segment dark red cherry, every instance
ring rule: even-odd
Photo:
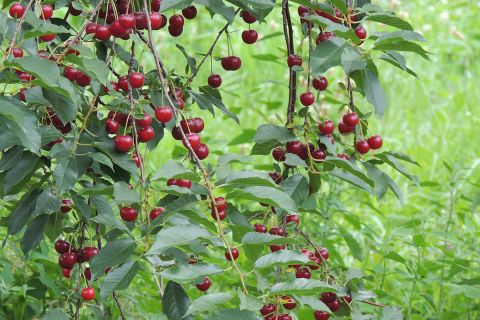
[[[102,41],[105,41],[109,39],[111,35],[111,32],[109,26],[100,25],[96,27],[95,34],[95,38]]]
[[[60,266],[63,268],[68,269],[72,269],[75,264],[77,261],[77,255],[73,252],[67,252],[62,254],[61,254],[58,261]]]
[[[228,64],[230,69],[228,70],[234,71],[238,70],[241,66],[241,60],[239,57],[235,56],[231,56],[229,57],[228,58]]]
[[[260,313],[264,316],[267,316],[274,313],[277,310],[276,305],[272,304],[266,304],[260,309]]]
[[[150,14],[150,21],[152,30],[157,30],[161,29],[164,24],[163,21],[163,17],[160,13],[156,12],[154,12]]]
[[[275,235],[281,236],[285,236],[285,230],[281,227],[272,227],[269,232],[270,234]]]
[[[327,305],[332,312],[336,312],[340,309],[341,305],[339,300],[336,300],[328,304]]]
[[[328,320],[330,316],[330,314],[324,311],[322,311],[318,310],[314,312],[314,316],[315,320]]]
[[[171,107],[167,106],[163,106],[155,109],[155,116],[158,121],[162,123],[166,123],[170,121],[172,119],[173,115],[173,111]]]
[[[352,113],[348,113],[343,116],[343,121],[345,124],[346,125],[350,127],[354,127],[359,123],[359,119],[358,115],[354,112],[350,112]]]
[[[133,14],[121,14],[118,19],[118,20],[120,24],[123,28],[128,29],[133,28],[135,25],[135,15]]]
[[[140,88],[143,86],[144,82],[144,77],[143,73],[139,72],[131,72],[129,75],[129,81],[132,88]]]
[[[108,119],[108,117],[105,122],[106,124],[106,129],[107,133],[112,134],[113,134],[117,133],[120,126],[119,122],[116,121],[112,119]]]
[[[272,253],[275,252],[285,249],[285,245],[270,245],[269,248]]]
[[[360,40],[362,40],[366,39],[367,35],[366,29],[364,27],[360,26],[359,26],[355,29],[355,33]]]
[[[292,222],[298,225],[300,222],[300,217],[298,215],[294,214],[291,214],[287,215],[285,219],[286,223],[287,224],[292,223]]]
[[[319,129],[321,134],[324,135],[328,135],[333,133],[335,126],[332,120],[325,120],[324,122],[319,124]]]
[[[50,20],[53,15],[53,7],[50,5],[41,5],[41,9],[40,18],[44,20]]]
[[[367,140],[358,140],[355,146],[357,151],[361,154],[367,154],[370,149],[369,142],[368,144]]]
[[[288,143],[287,141],[286,148],[287,152],[292,153],[298,155],[300,155],[302,151],[302,144],[298,141],[289,141]]]
[[[62,213],[66,213],[72,210],[71,206],[73,203],[73,201],[69,199],[62,199],[61,204],[61,211]]]
[[[160,10],[161,4],[161,0],[152,0],[151,3],[151,10],[155,12],[159,12]]]
[[[150,215],[149,213],[150,220],[153,220],[159,216],[164,212],[165,208],[161,207],[157,207],[159,208],[153,208],[155,209],[151,210]]]
[[[230,251],[228,249],[225,253],[225,256],[228,261],[237,260],[239,256],[239,250],[236,248],[231,248]],[[231,250],[231,254],[230,252]]]
[[[189,19],[193,19],[195,18],[197,14],[197,10],[195,6],[190,6],[186,8],[185,7],[182,11],[182,15],[186,18]]]
[[[336,299],[337,301],[337,295],[333,292],[323,292],[321,295],[321,296],[320,300],[326,304],[327,304],[334,302]]]
[[[383,144],[383,140],[381,136],[379,135],[374,135],[367,139],[368,145],[369,145],[371,149],[376,150],[381,148]]]
[[[227,211],[225,210],[221,211],[218,211],[218,218],[219,220],[223,220],[225,219],[227,215]],[[217,220],[217,212],[214,210],[212,210],[211,213],[211,217],[215,220]]]
[[[56,37],[56,35],[54,34],[47,34],[39,36],[39,39],[43,42],[49,42],[55,39]]]
[[[153,139],[155,134],[155,132],[152,126],[144,126],[146,127],[141,127],[141,128],[137,130],[137,133],[139,142],[147,142]]]
[[[69,14],[73,16],[79,16],[82,12],[82,10],[80,10],[76,9],[73,5],[73,2],[70,2],[68,9]]]
[[[266,233],[267,229],[265,225],[261,224],[257,224],[259,223],[255,224],[254,223],[253,229],[254,227],[255,232],[262,233]]]
[[[281,147],[277,147],[272,150],[272,157],[277,161],[285,161],[286,157],[286,152],[285,148]]]
[[[311,152],[311,155],[314,161],[319,162],[325,160],[327,155],[323,150],[318,149]]]
[[[120,215],[123,220],[129,222],[133,222],[137,219],[138,213],[136,209],[131,207],[122,207],[120,211]]]
[[[222,81],[221,76],[217,74],[213,74],[208,77],[208,84],[213,88],[217,88],[221,85]]]
[[[197,156],[200,160],[203,160],[208,157],[209,153],[209,149],[207,145],[203,143],[202,143],[198,146],[200,147],[195,148],[194,151]]]
[[[283,296],[282,299],[282,303],[284,308],[288,310],[291,310],[296,308],[296,304],[295,300],[291,297],[287,296]]]
[[[170,26],[171,26],[178,29],[181,28],[183,28],[184,24],[184,19],[182,15],[177,14],[175,15],[174,15],[169,18],[169,22]]]
[[[169,34],[174,37],[176,37],[180,36],[183,32],[183,26],[182,28],[178,28],[172,25],[169,25],[168,28]]]
[[[86,30],[86,34],[95,34],[98,26],[96,23],[90,22],[88,24],[87,22]]]
[[[190,189],[192,186],[192,182],[190,180],[184,179],[177,179],[176,181],[175,179],[175,184],[180,187],[182,187]]]
[[[300,17],[304,17],[304,16],[308,15],[309,12],[309,8],[303,5],[300,5],[297,10],[297,12]]]
[[[342,134],[349,134],[353,132],[354,131],[354,127],[351,127],[347,125],[342,121],[343,122],[339,122],[338,127],[339,132]]]
[[[247,11],[243,10],[242,9],[241,16],[242,18],[246,23],[251,24],[256,22],[257,20],[252,14]]]
[[[194,149],[200,146],[201,140],[200,136],[198,134],[194,133],[189,133],[191,134],[186,134],[186,138],[192,148]],[[183,141],[184,146],[187,147],[187,145],[186,141]]]
[[[135,120],[137,125],[143,127],[150,126],[152,123],[152,119],[150,115],[151,114],[145,113],[143,118],[138,118]]]
[[[326,90],[328,86],[328,81],[325,77],[321,76],[321,77],[314,79],[312,82],[313,87],[317,90],[322,91]]]
[[[18,2],[16,2],[12,4],[9,9],[9,13],[12,18],[20,18],[24,15],[25,11],[25,7],[24,7]]]
[[[94,247],[85,247],[84,249],[83,247],[81,254],[83,259],[88,262],[93,257],[99,253],[99,252],[98,248]]]
[[[288,66],[291,68],[294,66],[302,66],[302,59],[301,57],[297,55],[292,54],[288,56],[287,61]]]
[[[211,282],[209,278],[207,277],[205,277],[203,281],[200,283],[196,284],[197,289],[204,292],[208,290],[210,288],[211,284]]]
[[[11,52],[12,52],[12,55],[16,58],[24,57],[23,56],[24,53],[22,48],[13,48]]]
[[[255,30],[249,29],[251,30],[246,30],[242,32],[242,40],[247,44],[252,44],[256,42],[258,38],[258,34]]]
[[[57,252],[57,253],[61,254],[65,253],[69,251],[71,246],[70,243],[64,240],[63,240],[60,239],[55,242],[55,249]]]
[[[95,289],[90,287],[89,287],[82,289],[81,293],[82,299],[86,301],[90,301],[94,299],[95,299]]]
[[[130,151],[133,145],[133,138],[129,135],[118,135],[114,137],[114,144],[116,149],[121,152],[126,152]]]
[[[309,106],[313,104],[315,100],[314,96],[312,92],[305,92],[300,95],[300,99],[301,103],[305,106]]]
[[[311,278],[311,274],[308,268],[303,267],[298,269],[297,268],[296,274],[296,278],[302,278],[309,279]]]

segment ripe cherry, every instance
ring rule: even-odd
[[[76,9],[73,5],[74,1],[70,2],[68,11],[70,15],[75,16],[79,16],[82,12],[82,10],[80,10]]]
[[[232,261],[232,259],[233,257],[233,260],[237,260],[239,256],[239,250],[236,248],[231,248],[231,255],[229,250],[228,249],[225,253],[225,256],[228,261]]]
[[[84,261],[90,261],[90,259],[94,256],[98,254],[99,250],[95,247],[85,247],[84,249],[83,247],[81,254]]]
[[[118,83],[116,82],[111,81],[110,83],[112,87],[112,89],[116,92],[118,92],[119,88]],[[104,93],[107,94],[108,94],[109,90],[107,86],[104,86],[103,89],[104,89]]]
[[[300,17],[304,17],[304,16],[308,15],[309,12],[309,8],[303,5],[300,5],[297,10],[297,12]]]
[[[332,302],[327,304],[327,305],[332,312],[336,312],[340,309],[341,305],[339,300],[336,300]]]
[[[262,233],[266,233],[267,229],[265,225],[257,223],[258,224],[254,224],[253,229],[254,227],[255,232]]]
[[[133,138],[129,135],[118,135],[114,137],[114,143],[116,150],[120,151],[121,152],[129,152],[133,145]]]
[[[109,26],[100,25],[96,27],[95,34],[95,38],[102,41],[105,41],[109,39],[111,35],[111,32]]]
[[[318,45],[322,42],[332,39],[335,35],[334,32],[323,32],[323,33],[319,35],[316,39],[316,44]]]
[[[320,254],[322,259],[324,260],[328,260],[329,257],[329,253],[327,249],[325,248],[320,248]],[[320,258],[321,257],[317,254],[319,253],[315,253],[315,256]]]
[[[82,298],[86,301],[90,301],[94,299],[95,297],[95,292],[94,288],[88,287],[86,288],[84,288],[81,293]]]
[[[346,295],[341,298],[347,303],[350,304],[352,302],[352,298],[351,295]]]
[[[137,167],[140,168],[142,161],[143,163],[143,158],[136,153],[133,155],[133,159]]]
[[[215,200],[216,206],[218,211],[223,211],[227,209],[228,205],[228,204],[224,197],[216,197]],[[213,209],[214,205],[213,202],[212,200],[211,206]]]
[[[189,19],[193,19],[195,18],[197,14],[197,10],[195,6],[190,6],[188,7],[187,7],[182,10],[182,14],[185,18]]]
[[[282,182],[282,178],[280,173],[278,172],[272,172],[274,173],[269,173],[269,175],[276,184],[280,184]]]
[[[151,10],[155,12],[159,12],[160,10],[161,4],[161,0],[152,0],[151,3]]]
[[[318,149],[316,150],[314,150],[311,154],[312,157],[315,162],[319,162],[325,160],[327,155],[324,150]]]
[[[323,292],[321,295],[321,296],[320,300],[326,304],[334,302],[336,299],[337,301],[337,295],[333,292]]]
[[[279,147],[277,147],[272,150],[272,157],[277,161],[285,161],[286,157],[286,152],[285,148]]]
[[[360,40],[362,40],[366,39],[367,35],[366,29],[364,27],[360,26],[359,26],[355,29],[355,33]]]
[[[351,127],[347,125],[342,121],[343,122],[339,122],[338,127],[339,132],[342,134],[349,134],[353,132],[354,131],[354,127]]]
[[[241,60],[239,57],[235,56],[231,56],[229,57],[228,58],[228,65],[230,69],[228,70],[234,71],[238,70],[241,66]]]
[[[370,149],[369,142],[368,144],[367,140],[358,140],[355,146],[357,151],[361,154],[367,154]]]
[[[155,116],[158,121],[162,123],[166,123],[170,121],[172,119],[173,115],[173,111],[171,107],[167,106],[163,106],[155,109]]]
[[[144,12],[138,12],[134,14],[135,16],[135,28],[139,30],[142,30],[147,29],[148,25],[147,17]]]
[[[121,90],[126,91],[124,92],[128,91],[128,80],[126,76],[123,76],[118,79],[118,86],[119,86]]]
[[[25,11],[25,7],[24,7],[18,2],[16,2],[12,4],[9,9],[9,13],[12,18],[20,18],[24,15]]]
[[[242,40],[247,44],[252,44],[256,42],[258,38],[258,34],[255,30],[249,29],[251,30],[246,30],[242,32]]]
[[[61,254],[65,253],[69,251],[71,246],[70,243],[64,240],[63,240],[60,239],[55,242],[55,249],[57,252],[57,253]]]
[[[24,57],[23,56],[24,53],[22,48],[13,48],[12,51],[12,55],[16,58]]]
[[[183,100],[178,98],[178,99],[175,100],[175,104],[176,103],[178,108],[181,110],[183,110],[185,108],[185,104]]]
[[[43,42],[49,42],[55,39],[56,37],[56,35],[54,34],[47,34],[39,36],[39,39]]]
[[[90,21],[87,25],[85,30],[86,34],[95,34],[98,26],[96,23],[91,22]]]
[[[337,157],[345,160],[349,160],[350,159],[349,156],[343,153],[339,153],[341,154],[337,154]]]
[[[282,299],[282,303],[284,308],[288,310],[291,310],[295,308],[296,307],[296,303],[295,300],[291,297],[287,296],[283,296]]]
[[[169,25],[168,28],[169,34],[174,37],[176,37],[180,36],[183,32],[183,26],[182,28],[178,28],[172,25]]]
[[[184,24],[184,19],[182,15],[177,14],[175,15],[174,15],[169,18],[169,22],[170,26],[171,26],[177,29],[183,28]]]
[[[68,269],[62,268],[62,273],[65,278],[70,278],[71,269]]]
[[[288,215],[287,215],[285,219],[286,223],[287,224],[292,223],[292,222],[297,224],[297,226],[300,222],[300,217],[298,215],[294,214],[290,214]]]
[[[86,87],[86,86],[90,85],[91,79],[89,76],[84,73],[80,71],[78,71],[78,73],[76,81],[77,84],[82,87]]]
[[[163,17],[160,13],[156,12],[154,12],[149,15],[152,30],[158,30],[162,28],[163,24]],[[148,21],[147,22],[148,24]],[[148,28],[148,25],[147,26]]]
[[[91,270],[89,267],[84,270],[84,275],[87,280],[90,281],[91,279],[92,273],[91,275]]]
[[[221,211],[218,211],[218,218],[219,220],[223,220],[225,219],[227,215],[227,211],[225,210]],[[212,210],[211,213],[211,217],[215,220],[217,220],[217,212],[214,210]]]
[[[146,127],[151,125],[152,123],[152,119],[149,113],[144,113],[144,117],[142,118],[138,118],[135,120],[137,125],[141,127]]]
[[[53,15],[53,7],[50,5],[41,5],[41,11],[40,18],[44,20],[50,20]]]
[[[276,305],[272,304],[266,304],[260,309],[260,313],[264,316],[267,316],[274,313],[277,310]]]
[[[140,72],[131,72],[129,75],[129,81],[133,89],[134,88],[140,88],[143,86],[144,82],[144,75]]]
[[[77,255],[73,252],[68,252],[61,254],[59,257],[59,265],[63,268],[68,269],[72,269],[75,264],[77,261]]]
[[[133,14],[121,14],[118,19],[118,20],[120,24],[123,28],[128,29],[133,28],[135,25],[135,20],[136,22],[135,15]]]
[[[302,66],[302,59],[301,57],[297,55],[292,54],[288,56],[287,61],[288,66],[291,68],[294,66]]]
[[[186,134],[186,139],[192,148],[194,149],[199,147],[201,142],[201,139],[199,135],[195,133],[189,133],[191,134]],[[185,147],[187,147],[187,144],[185,140],[182,141]]]
[[[194,151],[197,156],[200,160],[203,160],[208,157],[209,153],[209,149],[207,145],[203,143],[201,143],[199,147],[195,148]]]
[[[73,203],[73,201],[69,199],[63,199],[61,202],[61,208],[60,208],[62,213],[66,213],[72,210],[71,206]]]
[[[197,289],[204,292],[208,290],[210,288],[211,284],[211,282],[209,278],[207,277],[205,277],[203,281],[200,283],[196,284]]]
[[[330,316],[330,314],[324,311],[322,311],[318,310],[314,312],[314,316],[315,320],[328,320]]]
[[[164,212],[165,208],[161,207],[157,207],[157,208],[152,209],[149,215],[151,221],[152,220],[153,220],[159,216]]]
[[[272,253],[275,252],[285,249],[285,245],[270,245],[269,248]]]
[[[246,23],[251,24],[256,22],[257,20],[252,14],[247,11],[243,10],[242,9],[241,16],[242,18]]]
[[[278,320],[291,320],[293,319],[290,315],[286,314],[281,314],[279,315],[278,316]]]
[[[300,99],[301,103],[305,106],[309,106],[313,104],[315,100],[314,96],[312,92],[305,92],[300,95]]]
[[[358,115],[354,112],[350,112],[352,113],[348,113],[343,116],[343,120],[344,124],[350,127],[354,127],[359,123],[359,119]]]
[[[332,134],[334,130],[335,126],[332,120],[325,120],[324,122],[319,124],[319,129],[321,134],[324,135]]]
[[[152,126],[147,126],[145,127],[141,127],[141,128],[137,130],[138,140],[141,142],[147,142],[153,139],[155,134],[155,132]]]
[[[326,90],[328,86],[328,81],[325,77],[321,76],[321,77],[314,79],[312,82],[313,87],[317,90],[322,91]]]
[[[222,79],[221,79],[220,75],[216,74],[213,74],[208,77],[208,83],[212,88],[216,88],[220,87],[221,83],[222,83]]]
[[[138,213],[138,212],[135,208],[131,207],[122,207],[120,211],[120,215],[123,220],[129,222],[133,222],[137,219]]]
[[[180,187],[184,187],[190,189],[192,186],[192,182],[190,180],[184,179],[177,179],[176,181],[175,179],[175,184]]]
[[[120,20],[115,20],[109,27],[111,35],[112,35],[117,38],[121,38],[127,31],[127,29],[122,26],[119,21]]]
[[[281,227],[272,227],[269,232],[270,234],[275,235],[281,236],[285,236],[285,230]]]
[[[376,150],[381,148],[383,144],[383,140],[381,136],[379,135],[374,135],[367,139],[368,145],[369,145],[371,149]]]
[[[19,90],[19,94],[18,97],[21,101],[25,102],[26,100],[25,92],[27,89],[25,88],[23,88]]]
[[[198,117],[193,119],[194,121],[193,129],[191,130],[196,133],[200,133],[204,128],[204,120]]]
[[[309,279],[311,278],[311,274],[308,268],[303,267],[298,269],[297,268],[296,275],[295,273],[296,278],[302,278]]]
[[[289,141],[288,143],[287,141],[286,148],[287,152],[299,155],[302,151],[302,144],[298,141]]]

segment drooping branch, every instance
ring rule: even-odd
[[[283,30],[287,49],[287,56],[294,54],[293,33],[293,28],[290,15],[289,8],[288,0],[283,0],[282,3]],[[286,126],[290,127],[293,122],[294,114],[295,110],[296,92],[296,72],[290,68],[289,73],[289,90],[287,112],[287,121]]]
[[[12,52],[14,46],[18,35],[24,22],[26,14],[30,9],[34,1],[35,0],[30,0],[25,9],[25,12],[20,19],[17,25],[13,34],[12,39],[8,48],[5,58],[5,60],[8,59],[8,58]]]

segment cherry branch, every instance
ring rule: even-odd
[[[322,262],[322,265],[326,271],[329,276],[333,279],[336,278],[332,275],[332,271],[331,270],[326,263],[326,261],[322,256],[320,248],[313,242],[308,234],[300,230],[298,230],[298,232],[315,250],[318,256]]]
[[[79,253],[77,254],[81,255],[82,253],[83,247],[83,243],[85,239],[86,223],[82,219],[81,224],[81,235],[79,247]],[[80,286],[83,274],[81,263],[79,263],[79,273],[77,283],[77,287],[76,292],[80,295]],[[77,299],[76,305],[76,309],[74,317],[75,320],[78,320],[80,308],[81,306],[81,300],[80,296]]]
[[[287,55],[291,55],[294,54],[293,35],[293,29],[289,9],[288,0],[283,0],[282,3],[283,30],[285,38],[287,50]],[[295,111],[296,91],[296,72],[290,68],[289,73],[289,93],[288,104],[287,121],[286,126],[289,127],[293,122],[293,115]]]
[[[122,320],[126,320],[126,318],[123,311],[121,304],[115,291],[113,291],[112,296],[117,305],[118,308],[120,313],[120,316]]]
[[[211,200],[217,221],[219,232],[219,237],[226,246],[230,256],[233,257],[232,250],[223,233],[223,230],[217,207],[208,175],[191,145],[190,144],[181,125],[179,126],[182,139],[183,140],[193,159],[201,172]],[[164,92],[167,92],[167,88],[165,84],[165,81],[163,65],[157,52],[153,38],[150,17],[148,11],[147,1],[143,0],[145,14],[147,18],[148,38],[149,46],[153,54],[155,63],[161,82]],[[242,285],[242,290],[248,295],[248,290],[245,283],[244,277],[234,259],[232,258],[231,262],[234,268],[239,274]],[[166,96],[172,107],[173,113],[178,120],[178,110],[176,109],[171,96],[171,95],[176,93],[171,91]]]
[[[212,53],[216,44],[221,36],[228,28],[230,24],[228,21],[223,28],[219,31],[215,39],[209,49],[200,62],[196,69],[188,79],[185,84],[185,86],[188,86],[193,80],[197,75],[201,67],[207,59],[207,58],[211,56]],[[239,13],[241,9],[239,7],[235,12],[234,16],[235,16]]]
[[[16,27],[6,54],[5,60],[9,57],[12,52],[14,46],[18,35],[24,22],[26,14],[30,9],[34,1],[35,0],[30,0],[25,9],[25,11]]]

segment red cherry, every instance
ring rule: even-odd
[[[20,80],[24,82],[28,82],[34,79],[35,78],[27,73],[23,72],[19,75]]]
[[[68,252],[61,254],[59,257],[59,265],[63,268],[68,269],[72,269],[75,264],[77,261],[77,255],[73,252]]]
[[[78,71],[78,73],[76,81],[78,85],[82,87],[86,87],[86,86],[90,85],[91,79],[89,76],[84,73],[80,71]]]
[[[186,8],[185,7],[182,11],[182,15],[186,18],[189,19],[193,19],[195,18],[197,14],[197,10],[195,6],[190,6]]]
[[[72,210],[71,206],[73,203],[73,201],[69,199],[63,199],[61,202],[61,211],[62,213],[66,213]]]
[[[301,57],[297,55],[292,54],[290,55],[289,55],[287,59],[287,63],[290,69],[291,68],[294,66],[302,66],[302,59]]]
[[[302,278],[309,279],[311,278],[311,274],[308,268],[303,267],[298,269],[297,268],[296,274],[296,278]]]
[[[321,134],[324,135],[328,135],[332,133],[333,133],[335,126],[332,120],[325,120],[324,122],[319,124],[319,129]]]
[[[313,87],[317,90],[322,91],[326,90],[328,86],[328,81],[325,77],[321,76],[321,77],[314,79],[312,83]]]
[[[70,278],[70,275],[71,269],[68,269],[62,268],[62,273],[65,278]]]
[[[193,125],[190,127],[194,128],[191,130],[196,133],[200,133],[204,128],[204,122],[200,117],[199,119],[198,117],[193,119],[194,121]]]
[[[358,140],[355,146],[357,151],[361,154],[367,154],[370,149],[369,142],[368,144],[367,140]]]
[[[119,88],[118,83],[111,81],[110,83],[112,87],[112,89],[116,92],[118,92]],[[108,94],[109,90],[107,86],[104,86],[104,93],[107,94]]]
[[[262,233],[266,233],[267,229],[265,225],[261,224],[257,224],[259,223],[255,224],[254,223],[253,229],[254,227],[255,232]]]
[[[364,27],[360,26],[359,26],[355,29],[355,33],[360,40],[362,40],[366,39],[367,35],[366,29]]]
[[[260,309],[260,313],[264,316],[266,316],[272,314],[277,310],[276,305],[272,304],[268,304],[266,305],[265,305]]]
[[[147,29],[148,25],[147,17],[144,12],[138,12],[140,13],[135,13],[135,25],[136,29],[141,30]]]
[[[67,253],[70,249],[71,246],[70,243],[64,240],[63,240],[60,239],[56,241],[54,245],[55,246],[55,250],[60,254]]]
[[[182,28],[178,28],[171,25],[169,25],[168,28],[169,34],[174,37],[176,37],[180,36],[183,32],[183,26]]]
[[[184,187],[190,189],[192,186],[192,182],[190,180],[184,179],[177,179],[175,183],[176,185],[180,187]]]
[[[184,19],[182,15],[177,14],[172,16],[169,19],[169,25],[177,29],[183,28],[184,24]]]
[[[295,300],[291,297],[287,296],[283,296],[282,299],[282,303],[284,308],[288,310],[291,310],[295,308],[296,307],[296,303]]]
[[[269,173],[269,175],[276,184],[277,184],[281,183],[282,179],[282,178],[279,172],[272,172],[274,173]]]
[[[68,11],[70,15],[75,16],[79,16],[82,12],[82,10],[79,10],[75,8],[74,9],[73,2],[70,2]]]
[[[230,69],[228,70],[234,71],[238,70],[241,66],[241,59],[238,57],[234,56],[230,56],[229,58],[228,56],[228,64]]]
[[[300,99],[301,103],[305,106],[309,106],[313,104],[315,100],[314,96],[312,92],[305,92],[300,95]]]
[[[90,281],[91,279],[92,273],[91,275],[91,270],[90,268],[86,268],[84,271],[84,275],[87,280]]]
[[[121,14],[118,19],[118,20],[120,24],[123,28],[128,29],[133,28],[135,25],[135,20],[136,22],[135,15],[133,14]]]
[[[183,100],[181,99],[176,99],[175,101],[179,109],[182,110],[185,108],[185,104]]]
[[[323,32],[323,33],[319,35],[316,39],[316,44],[318,45],[322,42],[332,39],[335,35],[334,32]]]
[[[269,248],[272,253],[275,252],[285,249],[285,245],[270,245]]]
[[[298,141],[289,141],[288,143],[287,141],[286,148],[287,152],[299,155],[302,151],[302,144]]]
[[[286,314],[281,314],[278,316],[278,320],[291,320],[293,319],[290,315]]]
[[[159,208],[155,208],[152,210],[151,211],[149,215],[151,221],[152,219],[152,221],[159,216],[164,212],[165,208],[161,207],[157,207]]]
[[[345,302],[349,304],[352,302],[352,298],[351,295],[346,295],[342,297]]]
[[[138,140],[141,142],[147,142],[153,139],[155,134],[155,132],[152,126],[147,126],[145,127],[141,127],[141,128],[137,130]]]
[[[256,22],[257,20],[252,14],[247,11],[243,10],[242,9],[241,16],[242,18],[246,23],[251,24]]]
[[[354,127],[359,123],[359,119],[358,115],[354,112],[350,112],[352,113],[348,113],[343,116],[343,121],[345,124],[346,125],[350,127]]]
[[[247,44],[252,44],[256,42],[258,38],[258,33],[254,30],[249,29],[251,30],[246,30],[242,32],[242,40]]]
[[[131,136],[127,135],[118,135],[114,137],[114,144],[116,149],[121,152],[129,152],[133,145],[133,139]]]
[[[25,92],[28,89],[24,88],[21,88],[23,89],[20,89],[18,97],[21,101],[25,102],[26,101]]]
[[[144,82],[144,75],[140,72],[131,72],[129,75],[129,80],[132,87],[133,88],[140,88],[143,86]]]
[[[292,223],[292,222],[297,224],[297,226],[300,222],[300,218],[299,216],[294,214],[291,214],[286,216],[286,224]]]
[[[24,57],[23,56],[24,53],[22,48],[13,48],[12,51],[12,55],[16,58]]]
[[[286,152],[285,148],[279,147],[277,147],[272,150],[272,157],[277,161],[285,161],[286,159],[286,155],[285,157]]]
[[[118,79],[118,85],[120,89],[126,92],[128,91],[128,80],[126,76],[123,76]]]
[[[115,20],[110,26],[109,28],[111,35],[117,38],[121,38],[127,31],[127,29],[122,26],[119,21],[120,20]]]
[[[137,167],[140,168],[141,164],[143,161],[142,157],[140,156],[136,153],[133,155],[133,159]]]
[[[163,17],[160,13],[156,12],[154,12],[150,14],[150,21],[152,30],[157,30],[161,29],[164,24],[163,23]]]
[[[50,20],[53,15],[53,7],[50,5],[41,5],[41,11],[40,18],[44,20]]]
[[[343,122],[339,122],[338,127],[339,132],[342,134],[349,134],[353,132],[354,131],[354,127],[351,127],[347,125],[342,121]]]
[[[374,135],[367,139],[368,144],[371,149],[376,150],[381,148],[383,144],[383,140],[381,136],[379,135]]]
[[[176,184],[176,180],[174,179],[170,179],[168,180],[167,181],[167,186],[177,185]]]
[[[151,3],[151,10],[155,12],[159,12],[160,10],[161,4],[161,0],[152,0]]]
[[[314,312],[314,316],[315,320],[328,320],[330,316],[330,314],[324,311],[322,311],[318,310]]]
[[[95,34],[97,29],[98,25],[92,22],[89,22],[86,27],[86,34]]]
[[[39,39],[43,42],[48,42],[54,40],[56,36],[55,34],[47,34],[39,36]]]
[[[197,156],[200,160],[203,160],[208,157],[209,153],[209,149],[207,145],[202,143],[201,143],[199,147],[195,148],[194,151]]]
[[[225,256],[228,261],[232,261],[232,256],[233,258],[233,260],[237,260],[239,256],[239,250],[236,248],[231,248],[231,255],[229,250],[228,249],[225,253]]]
[[[337,295],[333,292],[323,292],[321,295],[321,296],[320,300],[326,304],[331,303],[337,300]]]
[[[170,121],[171,120],[173,116],[173,112],[170,106],[163,106],[155,109],[155,116],[158,121],[162,123],[166,123]]]
[[[227,214],[226,210],[222,210],[224,211],[218,211],[218,219],[220,220],[224,220],[226,218]],[[214,209],[213,211],[212,209],[211,213],[211,217],[215,220],[217,220],[217,214]]]
[[[172,130],[172,135],[174,138],[174,139],[178,140],[182,140],[181,128],[176,126]]]
[[[228,204],[224,197],[217,197],[216,196],[215,201],[217,208],[218,211],[225,211],[227,209],[228,205]],[[213,202],[212,200],[211,206],[213,209],[214,205]]]
[[[211,282],[209,278],[207,277],[205,277],[203,281],[200,283],[196,284],[197,289],[204,292],[208,290],[210,288],[211,284]]]
[[[95,292],[94,288],[88,287],[86,288],[84,288],[81,293],[82,298],[86,301],[90,301],[94,299],[95,297]]]
[[[337,157],[345,160],[349,160],[350,159],[348,155],[341,153],[342,154],[337,154]]]
[[[272,227],[269,232],[270,234],[275,235],[281,236],[285,236],[285,230],[281,227]]]
[[[213,88],[217,88],[221,85],[222,81],[221,76],[217,74],[213,74],[208,77],[208,84]]]
[[[201,142],[201,139],[199,135],[195,133],[189,133],[191,134],[186,134],[186,138],[191,147],[194,149],[199,147]],[[183,140],[183,143],[186,148],[187,146],[187,144],[185,140]]]
[[[328,304],[327,305],[332,312],[337,312],[340,308],[341,306],[339,300],[335,300],[335,301]]]
[[[18,2],[16,2],[12,4],[9,9],[9,13],[12,18],[20,18],[24,15],[25,11],[25,8]]]
[[[86,261],[90,261],[90,259],[94,256],[98,254],[99,250],[95,247],[86,247],[82,249],[82,254],[81,252],[82,258]]]
[[[137,119],[135,120],[137,125],[142,127],[146,127],[151,125],[152,123],[152,119],[149,113],[144,113],[144,115],[143,119]]]
[[[325,248],[321,248],[320,251],[321,257],[324,260],[328,260],[329,256],[329,253],[327,249]],[[320,257],[317,252],[316,254],[315,252],[315,256],[319,257],[320,259]]]
[[[317,149],[312,152],[311,155],[314,161],[319,162],[325,159],[327,155],[324,150]]]
[[[129,207],[122,207],[120,211],[120,215],[123,220],[129,222],[133,222],[137,219],[138,213],[138,212],[135,208]]]
[[[303,17],[309,14],[309,10],[310,10],[309,8],[303,5],[300,5],[297,10],[298,15],[301,17]]]
[[[106,129],[107,133],[112,134],[113,134],[117,133],[120,126],[120,124],[116,121],[112,119],[106,119],[105,124],[106,122]]]
[[[108,40],[110,38],[111,34],[110,28],[107,26],[102,25],[98,25],[95,31],[95,35],[94,37],[99,40],[104,41]]]

